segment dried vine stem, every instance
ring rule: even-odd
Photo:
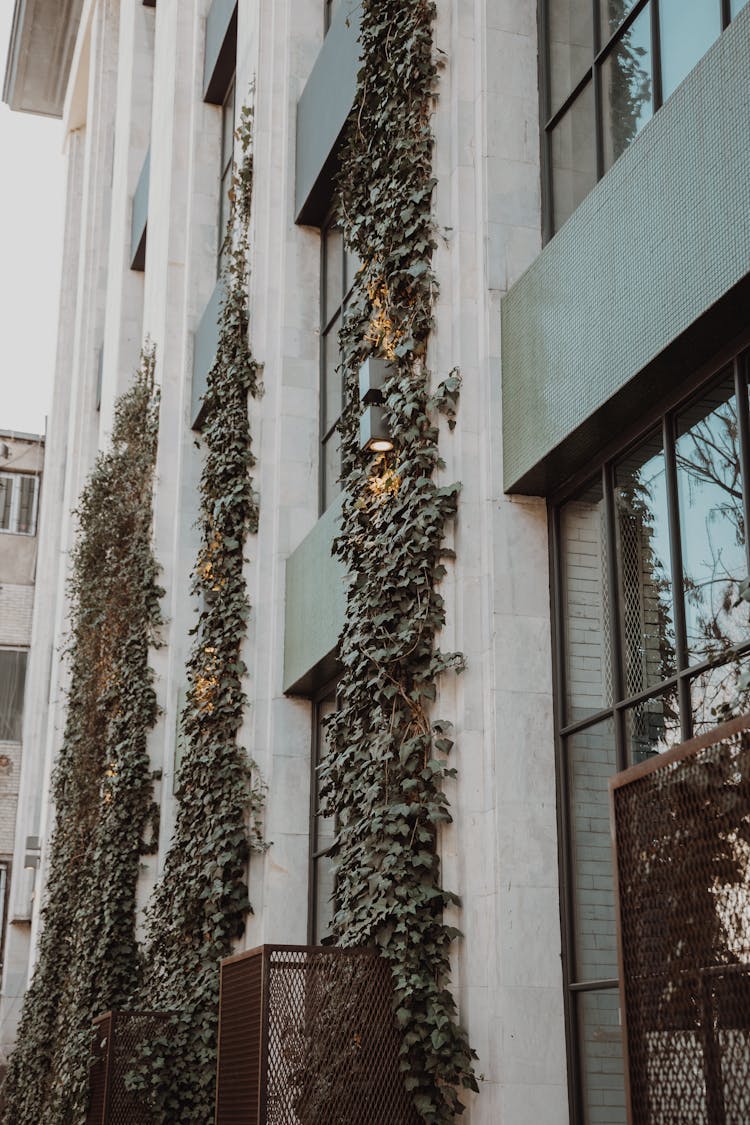
[[[137,986],[139,963],[135,932],[136,892],[141,856],[153,850],[158,831],[146,737],[158,714],[148,654],[160,622],[158,572],[151,545],[152,495],[158,426],[158,396],[154,389],[154,351],[146,347],[134,385],[116,405],[111,452],[100,454],[79,500],[77,533],[69,585],[71,629],[68,651],[70,677],[64,738],[51,789],[56,822],[49,844],[49,866],[38,958],[31,986],[26,994],[17,1042],[4,1087],[6,1125],[70,1125],[85,1119],[91,1020],[97,1013],[128,1004]]]
[[[247,701],[241,682],[247,671],[241,654],[250,608],[243,569],[243,551],[248,534],[257,532],[258,507],[250,476],[253,463],[247,397],[258,393],[259,368],[248,347],[249,228],[252,191],[252,112],[243,107],[237,135],[242,159],[234,171],[231,215],[225,248],[224,289],[217,354],[208,378],[200,515],[201,543],[193,574],[193,590],[201,606],[187,669],[189,688],[181,723],[187,744],[178,777],[176,825],[162,876],[150,906],[142,1007],[174,1013],[165,1034],[146,1048],[131,1084],[145,1094],[159,1121],[209,1125],[213,1122],[220,959],[232,952],[232,941],[243,933],[248,910],[247,865],[251,851],[263,849],[260,824],[264,793],[253,777],[255,766],[237,739]]]
[[[444,908],[457,903],[456,896],[441,887],[437,838],[440,825],[451,820],[441,781],[448,775],[449,725],[431,718],[437,680],[447,669],[462,669],[462,657],[440,652],[435,639],[444,622],[444,604],[438,588],[443,574],[445,522],[455,515],[459,486],[439,487],[433,478],[439,465],[437,411],[444,411],[452,424],[460,379],[453,371],[431,397],[426,355],[437,286],[431,263],[434,247],[431,116],[436,78],[433,51],[433,0],[363,0],[361,35],[362,61],[340,176],[342,222],[347,243],[362,262],[341,332],[346,402],[342,423],[344,505],[342,530],[334,549],[352,575],[339,651],[344,669],[328,731],[330,753],[323,768],[323,813],[337,816],[335,940],[344,945],[376,944],[391,964],[403,1037],[401,1067],[423,1120],[434,1125],[451,1121],[462,1111],[458,1088],[476,1089],[471,1050],[449,990],[449,949],[458,933],[443,921]],[[359,450],[358,370],[367,354],[381,355],[393,363],[384,396],[396,452],[373,459]]]

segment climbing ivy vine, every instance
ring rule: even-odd
[[[205,452],[200,489],[200,546],[193,574],[193,590],[201,607],[187,668],[188,688],[182,723],[186,746],[178,777],[176,822],[162,877],[149,908],[143,1007],[171,1013],[164,1034],[146,1047],[131,1084],[145,1095],[160,1122],[208,1125],[213,1122],[220,960],[232,952],[232,941],[242,935],[248,910],[247,865],[251,851],[263,849],[260,822],[264,794],[254,778],[255,765],[237,740],[247,700],[241,682],[247,670],[241,654],[250,608],[243,571],[245,539],[257,531],[258,507],[250,476],[253,460],[247,398],[259,392],[259,367],[248,349],[249,228],[252,192],[252,113],[244,107],[237,135],[242,159],[233,174],[232,211],[225,247],[224,288],[217,354],[208,377],[206,397],[207,419],[203,434]]]
[[[444,1124],[462,1112],[459,1088],[477,1089],[468,1038],[456,1021],[456,1007],[449,989],[449,952],[457,931],[444,922],[444,911],[458,900],[441,886],[437,844],[440,827],[451,819],[442,783],[449,774],[450,726],[431,716],[441,674],[462,668],[461,654],[441,652],[435,640],[446,616],[439,585],[445,573],[444,530],[456,511],[459,485],[439,486],[434,477],[440,465],[437,413],[446,412],[452,429],[460,382],[453,371],[431,396],[427,352],[437,285],[431,262],[435,245],[431,118],[437,81],[432,42],[435,4],[430,0],[363,0],[361,30],[362,65],[342,159],[340,212],[346,242],[362,262],[341,334],[346,402],[342,422],[343,527],[334,549],[352,575],[339,654],[344,668],[328,730],[330,752],[323,770],[323,813],[337,817],[335,941],[344,945],[376,944],[391,965],[403,1041],[401,1067],[424,1122]],[[358,371],[368,354],[391,361],[384,392],[386,413],[396,450],[373,459],[359,449]]]
[[[133,386],[117,402],[110,451],[100,454],[79,499],[77,535],[71,558],[69,663],[70,679],[64,737],[51,788],[56,823],[48,846],[49,866],[37,965],[24,1004],[17,1041],[4,1086],[6,1125],[69,1125],[83,1121],[86,1107],[91,1019],[100,1012],[129,1003],[140,971],[135,932],[137,882],[142,855],[152,851],[159,830],[146,737],[156,721],[157,707],[148,655],[160,625],[158,570],[151,544],[152,496],[158,425],[158,396],[154,388],[154,352],[147,347]]]

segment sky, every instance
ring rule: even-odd
[[[11,112],[5,103],[0,104],[0,429],[38,433],[45,432],[45,418],[50,412],[57,330],[64,198],[64,169],[62,125],[58,120]],[[14,0],[0,0],[0,77],[4,76]]]

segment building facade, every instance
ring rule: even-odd
[[[38,859],[38,839],[24,837],[21,847],[15,852],[16,824],[24,747],[31,744],[34,732],[31,708],[25,710],[26,684],[35,660],[31,653],[38,560],[38,528],[44,458],[44,438],[31,434],[0,430],[0,909],[3,918],[2,963],[5,1003],[1,1026],[4,1039],[12,1043],[18,1007],[26,985],[34,874]],[[12,881],[16,889],[13,898],[9,895]]]
[[[750,280],[750,10],[739,0],[478,0],[438,0],[434,42],[441,65],[433,119],[438,293],[428,363],[438,378],[458,367],[463,383],[455,428],[444,445],[441,480],[463,482],[443,592],[448,615],[441,646],[464,653],[467,672],[440,685],[437,711],[455,724],[457,777],[447,783],[454,820],[439,835],[445,885],[461,894],[453,977],[461,1018],[479,1058],[480,1093],[466,1096],[471,1125],[626,1121],[606,782],[611,774],[709,726],[738,699],[750,636],[741,587],[750,572],[747,535],[750,434],[746,358]],[[214,354],[234,124],[249,97],[256,110],[250,304],[253,352],[263,365],[264,396],[250,404],[261,520],[246,569],[253,613],[247,647],[249,701],[243,731],[267,786],[267,853],[252,859],[245,949],[267,942],[304,943],[325,938],[333,883],[325,855],[332,827],[316,816],[315,766],[326,751],[321,722],[334,706],[346,578],[329,551],[340,520],[338,330],[357,267],[337,225],[334,180],[339,145],[357,86],[359,6],[356,0],[78,0],[18,3],[4,93],[12,108],[61,115],[69,164],[58,361],[47,460],[56,495],[43,509],[39,579],[44,591],[30,673],[33,751],[24,760],[11,905],[23,900],[19,841],[40,837],[42,883],[50,824],[46,787],[64,726],[65,665],[50,659],[64,635],[66,558],[73,536],[72,510],[147,337],[156,345],[161,412],[155,505],[155,550],[164,571],[166,644],[153,653],[161,715],[152,737],[152,765],[160,770],[161,846],[141,876],[144,904],[169,845],[192,609],[188,581],[195,553],[203,388]],[[2,1002],[7,1012],[19,990],[5,973]]]

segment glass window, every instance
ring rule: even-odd
[[[39,483],[37,475],[25,473],[0,473],[0,529],[16,534],[34,535],[36,531]]]
[[[559,741],[563,874],[561,890],[568,1014],[575,1031],[571,1044],[571,1079],[576,1122],[624,1122],[622,1047],[616,987],[618,968],[609,813],[609,780],[618,773],[750,709],[750,605],[739,593],[749,569],[745,529],[749,499],[741,468],[750,461],[741,412],[748,412],[747,350],[717,371],[700,392],[672,405],[638,442],[602,461],[591,483],[561,501],[553,525],[557,530],[556,556],[560,561],[554,601],[560,662]]]
[[[615,161],[626,149],[653,113],[652,81],[651,14],[647,6],[631,24],[603,62],[601,70],[603,117],[604,170],[609,169]]]
[[[596,160],[594,103],[592,82],[589,82],[551,132],[551,156],[552,162],[554,219],[555,229],[560,227],[584,199],[596,182]]]
[[[627,1125],[625,1094],[622,1031],[618,990],[601,990],[581,993],[578,998],[578,1017],[584,1092],[584,1125]]]
[[[227,235],[231,206],[231,194],[233,175],[236,96],[236,84],[233,76],[222,106],[221,139],[220,192],[219,198],[218,253],[218,273],[221,273],[224,262],[225,243]]]
[[[545,225],[551,234],[560,228],[599,178],[606,173],[721,33],[724,0],[547,0],[546,9],[548,115],[544,134],[549,180],[545,182]],[[748,0],[731,0],[726,14],[733,19]],[[658,19],[658,37],[652,37],[652,28]]]
[[[340,492],[340,438],[338,426],[343,406],[343,380],[340,362],[339,333],[342,325],[343,313],[358,264],[345,247],[341,230],[333,221],[322,231],[321,292],[321,402],[320,406],[321,452],[320,472],[321,480],[321,512],[325,510]]]
[[[610,610],[607,582],[607,550],[606,527],[601,485],[596,483],[582,495],[564,506],[561,512],[564,604],[563,608],[566,657],[567,709],[566,722],[575,722],[608,706],[612,700],[612,684]]]
[[[575,973],[578,982],[617,978],[617,952],[609,810],[609,778],[617,771],[616,764],[613,720],[607,720],[572,736],[567,742],[571,813],[576,946]]]
[[[745,530],[737,411],[733,377],[729,375],[678,417],[676,448],[688,658],[693,663],[714,657],[746,639],[748,624],[748,603],[738,600],[740,583],[747,577],[748,569],[745,545]]]
[[[634,696],[667,679],[676,672],[672,577],[669,541],[669,527],[665,461],[660,433],[656,433],[619,463],[615,469],[616,532],[621,638],[625,695]]]
[[[329,853],[334,841],[335,825],[333,818],[323,816],[320,812],[320,766],[327,752],[325,729],[326,720],[335,708],[335,696],[330,692],[314,706],[313,756],[313,785],[312,819],[310,830],[311,869],[310,908],[309,932],[311,944],[319,944],[329,935],[334,909],[335,880],[332,861]]]
[[[12,650],[0,650],[0,742],[20,742],[21,738],[27,655],[26,651]]]
[[[592,0],[549,0],[550,111],[556,111],[582,78],[590,66],[593,46]]]
[[[664,100],[668,98],[706,52],[721,32],[721,5],[715,0],[693,0],[687,5],[684,0],[660,0],[659,8],[661,52],[662,95]]]

